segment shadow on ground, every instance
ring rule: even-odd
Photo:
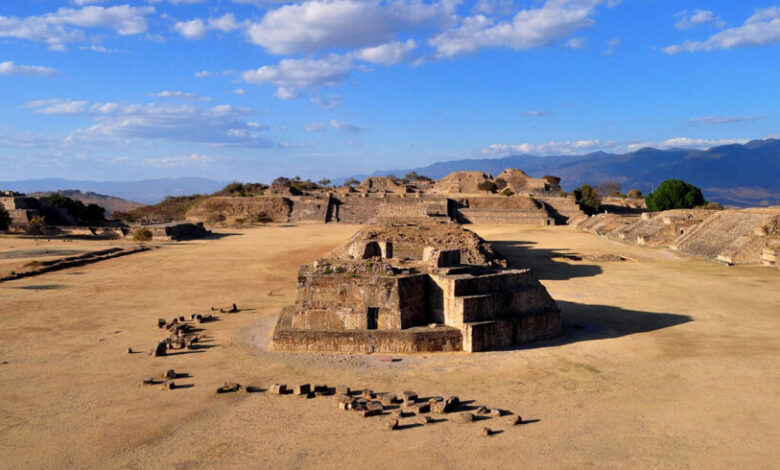
[[[561,336],[548,340],[525,344],[511,349],[528,349],[542,347],[556,346],[584,341],[614,338],[630,335],[654,331],[679,325],[693,321],[690,316],[670,313],[662,313],[628,310],[617,307],[602,305],[590,305],[558,300],[556,301],[562,312],[563,331]]]
[[[534,243],[521,241],[491,241],[490,243],[494,250],[506,258],[510,267],[518,269],[531,268],[535,276],[540,280],[568,280],[574,278],[595,276],[601,274],[602,270],[601,266],[580,263],[571,264],[553,259],[576,255],[576,253],[566,249],[547,249],[533,248]]]

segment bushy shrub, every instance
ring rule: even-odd
[[[596,190],[591,185],[585,184],[580,187],[575,189],[574,192],[577,203],[586,214],[592,215],[600,211],[601,207],[601,199]]]
[[[646,196],[646,204],[649,210],[654,211],[660,211],[674,209],[688,209],[705,205],[706,202],[702,194],[701,189],[686,182],[678,179],[671,179],[665,181],[654,191]]]
[[[639,199],[643,197],[643,195],[641,191],[637,189],[632,189],[628,191],[627,196],[630,198],[635,199]]]
[[[508,189],[504,189],[500,194],[504,196],[510,196],[514,195],[514,192],[507,188]]]
[[[152,240],[153,236],[152,232],[148,229],[143,227],[135,230],[133,237],[134,240],[139,243],[144,243]]]
[[[45,221],[44,217],[39,215],[32,217],[28,223],[28,227],[27,229],[28,233],[34,234],[38,234],[42,233],[43,229],[45,226]]]
[[[478,185],[478,189],[482,191],[491,192],[491,193],[496,191],[498,187],[497,187],[496,183],[493,182],[488,180],[487,180],[480,182]]]
[[[51,206],[65,209],[79,224],[89,225],[98,224],[105,221],[105,209],[97,204],[90,204],[86,205],[80,201],[74,200],[68,197],[58,193],[49,195],[48,200]]]

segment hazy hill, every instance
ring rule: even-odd
[[[125,212],[139,207],[144,205],[142,203],[134,202],[111,196],[104,195],[91,192],[84,192],[77,190],[62,190],[58,191],[50,191],[31,193],[27,194],[34,197],[45,197],[56,192],[72,199],[80,201],[86,204],[96,204],[106,209],[106,215],[108,216],[117,211]]]
[[[701,187],[707,199],[727,204],[740,205],[780,205],[780,140],[768,139],[748,143],[714,147],[708,150],[675,149],[663,150],[648,148],[625,154],[614,154],[599,152],[581,156],[557,156],[541,157],[530,155],[520,155],[494,159],[474,159],[439,162],[425,167],[374,172],[373,177],[392,173],[401,176],[411,170],[438,179],[454,171],[479,170],[495,175],[507,167],[519,168],[536,177],[550,174],[562,177],[564,189],[570,190],[584,183],[596,184],[602,181],[615,180],[620,182],[624,190],[635,188],[647,193],[664,180],[672,178],[682,179]]]
[[[70,188],[84,192],[91,192],[101,194],[107,194],[130,201],[136,201],[146,204],[152,204],[160,201],[167,196],[175,196],[202,193],[212,193],[223,188],[228,183],[203,178],[191,177],[171,178],[134,181],[78,181],[54,178],[4,182],[0,181],[0,189],[8,189],[24,193],[45,192],[55,191]]]

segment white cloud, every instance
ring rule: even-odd
[[[539,117],[546,116],[552,114],[552,113],[546,111],[534,110],[530,110],[528,111],[523,111],[518,113],[519,116],[524,117]]]
[[[62,115],[78,115],[91,116],[95,121],[94,125],[86,129],[81,129],[70,136],[70,141],[115,141],[122,138],[139,139],[156,139],[226,145],[267,146],[272,145],[262,134],[268,126],[246,121],[247,116],[255,114],[254,110],[226,105],[219,105],[208,108],[203,108],[189,104],[173,103],[162,103],[138,104],[110,102],[102,103],[98,102],[94,103],[64,99],[51,99],[33,101],[23,106],[39,114]]]
[[[598,150],[610,149],[615,148],[616,143],[612,141],[590,140],[581,140],[577,141],[551,141],[540,144],[534,144],[526,143],[510,145],[506,144],[493,144],[481,150],[481,153],[493,156],[505,156],[517,154],[558,155],[573,155],[582,154]]]
[[[336,86],[346,80],[353,66],[351,57],[330,54],[320,59],[305,58],[301,59],[284,59],[276,65],[267,65],[254,70],[248,70],[241,75],[242,80],[247,83],[259,85],[264,84],[271,84],[277,86],[277,98],[288,99],[294,97],[297,90]]]
[[[329,127],[348,133],[361,133],[366,131],[367,129],[366,127],[355,125],[345,122],[339,121],[333,118],[329,123]]]
[[[194,153],[188,156],[184,156],[155,158],[149,158],[138,161],[138,164],[142,166],[159,167],[166,167],[171,168],[178,167],[182,168],[193,167],[206,167],[215,160],[209,156]]]
[[[309,99],[310,102],[319,106],[325,109],[334,109],[340,106],[343,98],[339,95],[329,95],[326,97],[314,96]]]
[[[198,19],[176,22],[173,27],[180,35],[186,39],[202,39],[210,31],[217,30],[226,33],[234,31],[243,27],[243,24],[236,21],[233,13],[227,13],[220,17],[210,18],[206,20]]]
[[[610,40],[607,43],[607,47],[604,51],[603,50],[601,55],[605,57],[614,55],[615,52],[617,48],[621,43],[621,41],[619,38],[615,38]]]
[[[149,96],[157,97],[162,98],[176,98],[186,100],[211,101],[211,98],[199,95],[192,93],[176,91],[165,90],[160,92],[154,93],[150,93]]]
[[[356,48],[373,47],[393,40],[397,33],[440,21],[452,14],[455,2],[444,1],[427,4],[420,0],[397,0],[384,2],[377,0],[311,0],[298,4],[284,5],[265,14],[261,21],[250,26],[248,30],[250,40],[273,54],[313,53],[334,48]]]
[[[729,28],[714,34],[704,41],[698,41],[686,40],[681,44],[669,46],[663,49],[664,53],[672,55],[684,52],[695,52],[753,46],[757,47],[780,42],[780,7],[770,7],[765,9],[758,9],[752,16],[748,18],[742,26]]]
[[[199,71],[195,73],[195,77],[198,78],[206,78],[213,77],[219,75],[218,73],[213,72],[206,70],[202,70],[204,71]]]
[[[643,148],[650,147],[661,149],[678,148],[705,149],[723,145],[738,144],[743,144],[749,142],[749,139],[696,139],[685,137],[678,137],[659,142],[655,142],[649,141],[632,143],[625,146],[629,152],[637,151]]]
[[[56,69],[44,66],[22,65],[18,65],[11,61],[0,62],[0,75],[11,75],[33,77],[46,77],[59,75],[59,73]]]
[[[575,38],[568,39],[564,45],[564,46],[571,49],[583,49],[585,46],[585,39],[580,37],[575,37]]]
[[[234,94],[242,96],[247,94],[245,93],[247,93],[245,89],[241,88],[237,88],[232,91],[233,95]]]
[[[492,19],[480,14],[464,18],[458,26],[430,38],[427,42],[436,49],[436,58],[448,58],[461,54],[477,52],[486,48],[503,47],[518,50],[547,46],[568,36],[582,28],[591,26],[594,22],[590,17],[602,0],[547,0],[541,7],[521,10],[509,21],[496,22]]]
[[[706,117],[693,118],[688,121],[692,124],[722,124],[746,122],[766,119],[766,116],[708,116]]]
[[[719,28],[725,27],[726,25],[720,18],[715,16],[712,11],[706,10],[696,10],[692,13],[688,12],[686,9],[675,14],[675,17],[681,18],[675,24],[676,28],[681,30],[690,29],[699,25],[710,24],[714,27]]]
[[[78,9],[68,8],[60,8],[55,12],[37,16],[21,17],[10,17],[0,16],[0,37],[28,40],[47,43],[52,50],[64,50],[66,43],[87,40],[84,30],[78,28],[105,28],[112,29],[121,35],[135,35],[143,33],[147,30],[146,17],[156,11],[153,7],[132,7],[128,5],[120,5],[111,7],[93,6],[86,6]]]
[[[186,39],[202,39],[208,31],[208,28],[204,22],[200,19],[193,19],[193,20],[175,23],[174,28],[180,35]]]
[[[416,46],[415,40],[410,39],[405,42],[401,42],[397,41],[391,42],[377,46],[360,49],[354,53],[354,57],[367,62],[389,66],[402,62]]]
[[[311,122],[304,125],[304,129],[305,131],[310,133],[317,132],[321,132],[326,130],[328,126],[328,124],[323,122]]]

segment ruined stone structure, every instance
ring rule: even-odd
[[[454,224],[428,222],[423,224],[390,224],[376,225],[360,231],[345,245],[327,258],[320,259],[310,266],[302,266],[299,273],[296,305],[284,309],[274,332],[274,346],[278,349],[324,350],[366,352],[481,351],[510,346],[557,335],[561,329],[560,311],[544,287],[528,269],[506,269],[506,262],[475,234]]]
[[[417,181],[404,184],[387,177],[370,177],[355,187],[334,188],[294,195],[283,188],[276,188],[266,195],[251,197],[213,197],[196,203],[187,213],[187,221],[213,223],[219,222],[230,223],[254,222],[261,220],[282,223],[344,223],[361,224],[394,220],[400,217],[421,222],[440,220],[462,223],[489,224],[521,224],[544,225],[565,224],[569,218],[584,215],[573,198],[551,193],[546,180],[532,178],[520,170],[508,169],[501,173],[512,193],[510,196],[481,191],[478,187],[480,183],[493,180],[492,176],[479,172],[455,172],[439,181]]]
[[[49,203],[46,197],[41,198],[29,197],[23,194],[10,191],[3,191],[0,195],[0,203],[10,215],[12,227],[26,227],[32,219],[37,216],[43,216],[48,225],[76,225],[76,221],[69,215],[65,209],[61,208],[52,207]]]
[[[773,252],[780,243],[780,208],[765,208],[761,209],[723,210],[690,209],[665,211],[656,213],[644,213],[639,216],[624,216],[616,214],[601,214],[591,217],[583,216],[575,219],[572,225],[581,229],[627,242],[651,246],[663,246],[693,256],[729,264],[770,264]]]
[[[132,237],[135,229],[142,227],[148,229],[152,234],[154,240],[171,240],[175,241],[204,238],[212,233],[204,227],[203,223],[175,222],[170,223],[156,224],[150,224],[134,227],[127,231],[127,236]]]

